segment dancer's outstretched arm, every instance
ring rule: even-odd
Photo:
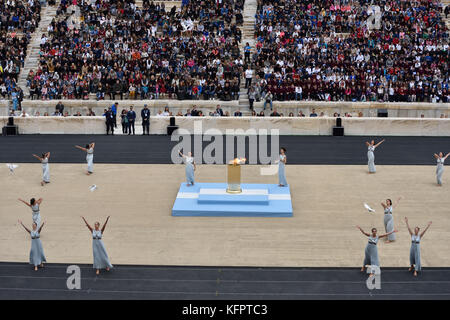
[[[427,226],[420,235],[421,239],[423,237],[425,233],[431,225],[432,223],[432,221],[430,221],[427,225]]]
[[[20,198],[17,199],[26,205],[30,207],[32,207],[30,206],[32,205]]]
[[[108,216],[101,230],[102,234],[103,233],[109,220],[110,216]]]
[[[33,154],[31,155],[40,161],[44,160],[43,159],[37,155],[35,154]]]
[[[40,234],[43,227],[46,222],[45,220],[41,225],[38,231]]]
[[[393,233],[398,232],[398,230],[396,229],[388,233],[381,235],[379,235],[379,238],[383,238],[388,236],[392,234]]]
[[[75,148],[77,148],[81,150],[86,152],[87,150],[87,149],[77,145],[75,145]]]
[[[443,159],[446,160],[448,156],[449,157],[450,156],[450,152],[448,153],[447,154]]]
[[[94,149],[95,147],[95,142],[93,142],[89,145],[90,147],[90,148]]]
[[[408,222],[408,218],[406,217],[405,216],[405,220],[407,228],[411,236],[412,234],[413,236],[413,233],[410,227]]]
[[[383,140],[382,140],[375,145],[374,146],[375,148],[382,144],[385,140],[384,138]]]
[[[368,233],[364,232],[364,231],[360,226],[356,226],[363,234],[369,237],[371,235]]]
[[[392,207],[395,208],[397,207],[399,203],[402,198],[401,196],[400,196],[395,203],[392,204]]]
[[[434,156],[437,160],[439,157],[439,155],[435,153]]]
[[[23,224],[21,220],[18,220],[18,221],[28,233],[31,233],[31,231]]]
[[[92,228],[88,223],[82,215],[81,217],[85,223],[88,229],[92,232],[93,229]]]

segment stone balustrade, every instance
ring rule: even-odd
[[[331,135],[336,119],[332,117],[303,118],[297,117],[176,117],[176,125],[193,133],[195,128],[204,134],[213,133],[210,129],[220,130],[223,134],[246,134],[257,133],[264,129],[277,129],[281,135]],[[342,118],[342,124],[345,129],[345,135],[392,136],[450,136],[450,119],[422,118]],[[19,127],[19,134],[105,134],[105,121],[103,117],[51,117],[15,117],[14,121]],[[150,134],[166,134],[169,123],[171,117],[151,117]],[[5,125],[8,117],[0,117],[0,124]],[[137,128],[141,123],[139,119],[136,123]],[[117,131],[121,131],[120,123]]]
[[[390,103],[368,102],[335,102],[313,101],[289,101],[279,102],[275,101],[272,106],[280,113],[282,113],[287,117],[291,111],[296,116],[300,110],[306,115],[309,115],[314,107],[317,114],[323,113],[327,116],[332,116],[336,112],[342,116],[346,113],[356,116],[361,112],[364,117],[377,117],[378,109],[386,109],[389,117],[419,118],[422,116],[426,118],[431,118],[450,117],[450,103]],[[155,115],[159,110],[163,110],[167,105],[174,116],[180,111],[184,114],[195,105],[206,115],[215,110],[216,106],[219,104],[224,112],[228,112],[231,116],[239,107],[239,101],[197,100],[116,100],[119,104],[119,113],[124,108],[129,108],[132,104],[135,110],[139,115],[144,103],[151,109],[151,114]],[[90,108],[97,115],[102,115],[105,108],[110,106],[116,101],[110,100],[104,100],[100,101],[92,100],[61,100],[65,107],[65,111],[68,111],[69,115],[73,115],[79,112],[85,116]],[[54,111],[58,100],[43,101],[39,100],[23,100],[22,106],[28,114],[34,115],[38,110],[42,116],[46,111],[51,115]],[[0,116],[6,116],[10,107],[10,102],[6,100],[0,100]],[[255,102],[255,111],[260,112],[263,107],[263,102]],[[266,116],[271,112],[266,109]],[[248,110],[240,110],[243,112],[248,112]]]

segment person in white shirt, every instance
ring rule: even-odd
[[[248,67],[245,71],[245,78],[246,82],[245,83],[245,87],[246,89],[250,87],[252,82],[253,72],[253,70]]]

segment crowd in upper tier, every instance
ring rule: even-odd
[[[72,29],[69,25],[69,19],[55,19],[51,24],[47,33],[42,36],[39,68],[28,75],[28,84],[32,99],[89,99],[93,96],[97,99],[151,99],[168,98],[184,100],[189,99],[213,99],[230,100],[238,98],[242,62],[239,44],[241,40],[241,32],[239,26],[242,22],[243,0],[223,0],[219,3],[215,0],[191,0],[179,10],[175,7],[165,8],[164,3],[158,4],[144,0],[142,8],[137,7],[133,1],[109,0],[79,2],[81,22]],[[62,12],[67,11],[67,7],[59,7]]]
[[[410,1],[396,0],[343,0],[339,1],[327,0],[259,0],[256,21],[255,35],[257,39],[254,63],[255,72],[259,78],[255,84],[263,97],[270,90],[274,100],[362,101],[449,102],[449,71],[448,30],[445,24],[442,4],[435,0],[414,0]]]

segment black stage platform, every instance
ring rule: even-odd
[[[20,136],[0,136],[0,163],[25,163],[36,162],[30,154],[35,153],[39,154],[45,151],[52,151],[51,163],[85,163],[85,154],[74,148],[75,143],[82,146],[95,140],[96,144],[94,163],[151,164],[171,164],[171,149],[178,142],[172,142],[170,136],[153,135],[149,136],[121,136],[91,135],[22,135]],[[355,165],[362,165],[367,164],[367,148],[364,143],[372,137],[346,136],[342,137],[322,136],[280,136],[280,146],[287,147],[288,164]],[[432,154],[440,151],[445,152],[450,152],[450,137],[387,137],[385,142],[375,151],[376,165],[433,165],[437,164]],[[246,141],[246,151],[248,155],[248,140]],[[377,136],[376,141],[382,138]],[[210,142],[204,142],[205,146]]]

